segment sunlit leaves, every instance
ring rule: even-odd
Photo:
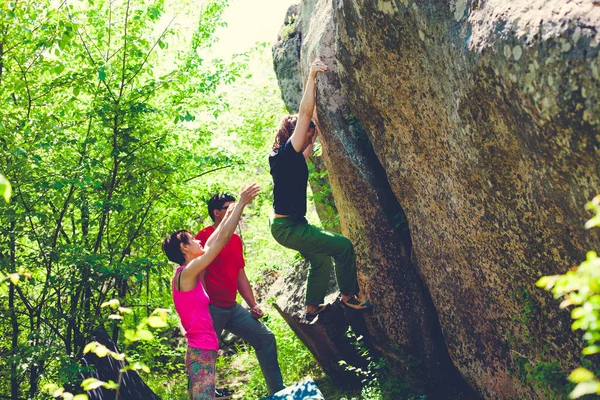
[[[102,381],[95,378],[87,378],[81,383],[81,387],[86,391],[89,391],[102,387],[109,389],[114,389],[118,388],[118,384],[111,380],[107,382]]]
[[[150,316],[147,321],[148,325],[154,328],[159,328],[166,327],[167,325],[166,321],[165,321],[161,318],[158,316]]]
[[[108,301],[101,304],[101,306],[102,308],[109,307],[113,309],[117,309],[120,305],[120,301],[117,299],[112,299]]]
[[[46,392],[55,398],[61,398],[64,400],[88,400],[88,396],[85,394],[80,394],[74,395],[71,393],[64,390],[64,388],[52,383],[48,383],[43,386],[42,390]]]
[[[595,214],[591,219],[586,222],[585,227],[587,229],[594,227],[600,226],[600,195],[596,195],[591,201],[586,204],[586,209],[593,211]]]
[[[559,307],[564,308],[575,306],[571,311],[571,317],[573,322],[571,327],[573,331],[580,330],[584,331],[583,338],[588,345],[582,349],[582,355],[591,355],[600,353],[600,345],[596,344],[600,341],[600,259],[595,251],[589,251],[586,256],[586,260],[562,275],[546,276],[539,279],[536,285],[552,292],[557,299],[563,299]],[[600,383],[591,371],[581,367],[574,370],[569,376],[569,380],[577,384],[568,397],[572,398],[578,398],[585,395],[595,393],[600,394]],[[586,228],[600,226],[600,196],[596,196],[593,200],[586,205],[586,209],[594,211],[596,215],[586,223]]]
[[[0,282],[7,280],[9,280],[12,284],[17,285],[21,280],[22,279],[30,279],[33,275],[24,268],[25,267],[20,267],[18,271],[18,272],[13,273],[6,275],[8,276],[2,276],[0,273]]]
[[[95,354],[99,357],[105,357],[109,355],[113,358],[117,360],[125,360],[125,354],[112,351],[103,345],[98,342],[94,341],[95,342],[88,343],[85,347],[83,351],[84,354],[91,352]]]
[[[594,374],[590,371],[585,368],[581,367],[580,367],[571,372],[571,373],[568,378],[571,381],[577,383],[585,381],[593,380],[594,378]]]
[[[573,391],[569,394],[569,398],[575,399],[583,396],[589,394],[600,394],[600,383],[597,381],[585,381],[577,384]]]
[[[153,340],[154,336],[151,332],[145,329],[139,329],[135,334],[133,338],[133,341],[141,340],[148,341]]]
[[[81,385],[84,390],[88,391],[96,389],[100,387],[105,383],[95,378],[88,378],[83,381]]]
[[[0,175],[0,196],[2,196],[7,203],[9,202],[12,194],[12,187],[9,181],[1,174]]]

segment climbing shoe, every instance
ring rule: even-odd
[[[354,295],[351,297],[346,301],[345,301],[340,297],[341,300],[344,305],[349,308],[360,311],[368,311],[372,309],[372,304],[368,301],[362,301],[359,299]]]
[[[312,313],[306,312],[305,317],[307,321],[311,322],[321,313],[326,310],[327,306],[326,304],[320,304],[315,312]]]
[[[230,399],[234,392],[231,390],[227,388],[219,388],[215,389],[215,400],[225,400]]]

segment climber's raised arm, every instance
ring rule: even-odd
[[[311,126],[311,120],[315,106],[316,90],[316,76],[318,72],[323,72],[327,70],[327,66],[317,57],[312,64],[306,84],[302,100],[301,100],[298,117],[294,131],[291,137],[292,144],[296,152],[300,152],[307,146],[307,135]]]

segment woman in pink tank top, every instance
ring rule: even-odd
[[[188,389],[190,399],[195,400],[215,399],[215,366],[218,347],[218,339],[213,328],[211,316],[208,308],[209,300],[207,293],[199,280],[200,274],[216,257],[229,240],[235,229],[243,212],[244,207],[248,204],[258,195],[260,188],[256,183],[240,191],[239,202],[230,206],[222,222],[208,240],[204,248],[189,230],[180,230],[173,233],[163,241],[162,248],[169,260],[180,265],[177,269],[172,282],[173,301],[182,325],[186,332],[188,347],[186,354],[186,368],[188,375]]]

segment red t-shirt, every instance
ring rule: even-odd
[[[238,281],[239,271],[245,266],[242,242],[239,236],[234,233],[229,241],[205,271],[204,281],[206,291],[210,299],[210,304],[220,307],[228,308],[235,305],[238,286]],[[211,225],[198,232],[196,237],[203,246],[215,230]]]

